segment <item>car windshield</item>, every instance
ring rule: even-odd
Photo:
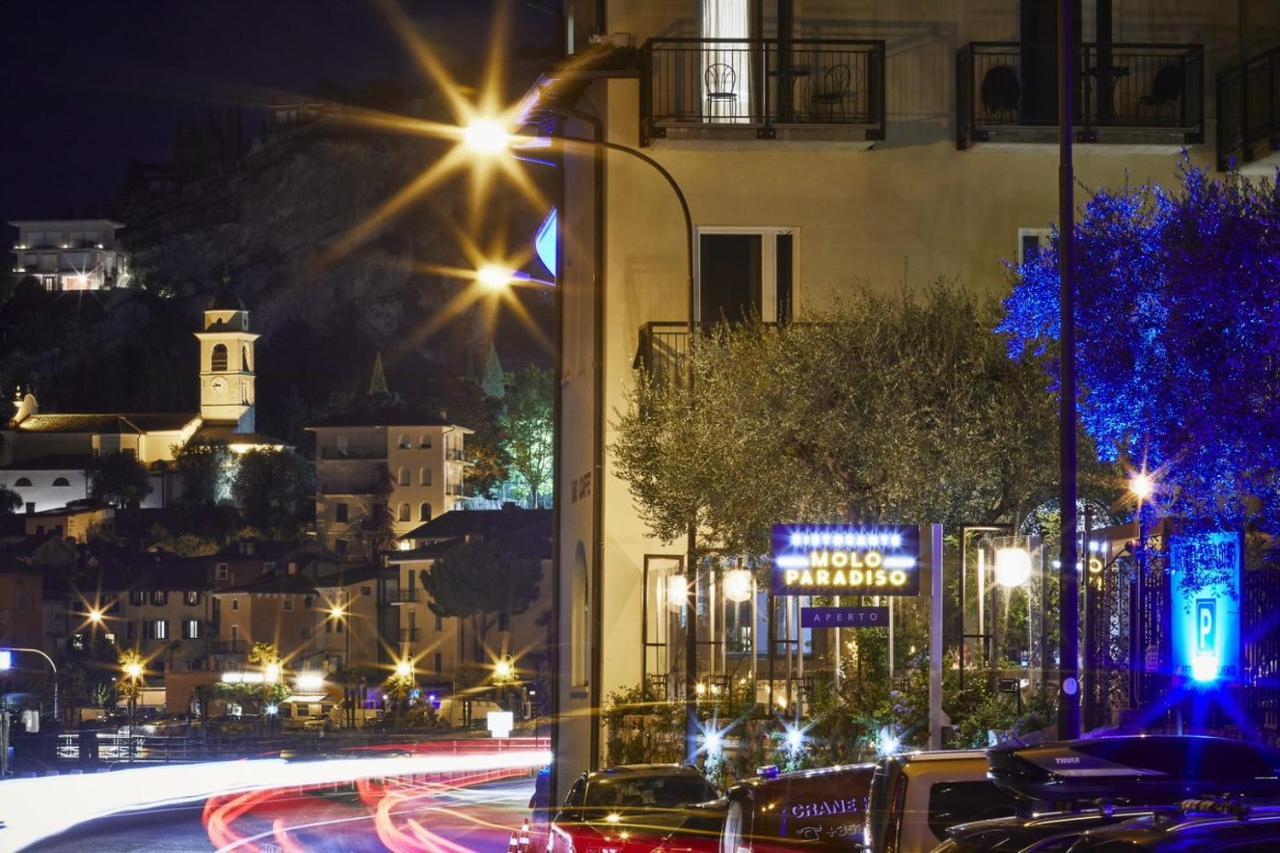
[[[656,777],[607,779],[593,783],[587,788],[586,805],[592,811],[599,809],[612,809],[619,812],[671,808],[714,799],[717,794],[706,781],[694,776]]]

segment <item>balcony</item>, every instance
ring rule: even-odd
[[[1204,142],[1204,73],[1203,46],[1194,44],[1085,44],[1081,45],[1074,65],[1078,75],[1074,121],[1077,142],[1186,145]],[[957,58],[957,148],[962,150],[982,142],[1051,143],[1057,140],[1057,53],[1054,45],[1007,42],[972,43],[961,50]]]
[[[445,458],[454,461],[465,461],[465,454],[463,450],[459,449],[447,449],[445,452]]]
[[[215,641],[212,645],[212,650],[214,654],[242,654],[248,652],[247,643],[236,640],[231,641]]]
[[[1250,162],[1280,151],[1280,105],[1277,98],[1277,87],[1280,83],[1280,46],[1243,62],[1225,68],[1217,74],[1216,89],[1218,118],[1217,131],[1217,168],[1226,171],[1234,162]]]
[[[884,42],[869,40],[650,38],[643,48],[641,79],[641,144],[664,138],[709,139],[775,138],[870,141],[885,139]]]
[[[399,630],[400,643],[408,643],[417,642],[419,637],[419,629],[415,628],[403,628]]]
[[[411,604],[426,600],[425,593],[421,596],[416,588],[401,589],[397,594],[387,594],[384,598],[383,603],[392,605]]]
[[[651,321],[640,327],[637,351],[633,363],[633,369],[644,371],[651,381],[672,382],[681,387],[686,384],[687,378],[681,368],[689,349],[689,337],[688,324],[684,321]],[[723,324],[717,321],[700,323],[700,330],[706,334]],[[778,323],[764,323],[765,328],[775,328]]]

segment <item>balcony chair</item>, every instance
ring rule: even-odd
[[[723,63],[714,63],[708,66],[704,74],[704,83],[707,105],[706,119],[711,122],[724,118],[737,119],[738,95],[736,91],[736,73],[730,65]],[[728,116],[724,115],[714,108],[718,104],[728,104]]]
[[[825,71],[821,88],[812,97],[812,107],[815,119],[819,117],[825,108],[828,122],[834,122],[837,109],[842,120],[848,119],[845,107],[846,99],[851,94],[851,84],[854,76],[853,71],[846,63],[830,67]]]
[[[987,70],[983,78],[980,91],[984,113],[984,118],[994,123],[1009,124],[1015,123],[1020,103],[1020,83],[1016,70],[1008,65],[995,65]]]
[[[1154,75],[1150,92],[1139,97],[1138,102],[1140,106],[1153,108],[1160,111],[1160,115],[1164,116],[1167,111],[1170,120],[1177,120],[1185,88],[1185,70],[1182,63],[1163,65]]]

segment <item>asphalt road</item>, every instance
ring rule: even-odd
[[[527,804],[534,788],[531,778],[447,791],[436,787],[398,790],[390,801],[371,808],[353,797],[289,796],[253,803],[242,814],[232,807],[223,832],[206,830],[203,807],[197,806],[133,814],[89,823],[28,849],[42,853],[128,853],[162,853],[213,850],[269,853],[407,850],[419,850],[458,853],[462,851],[505,851],[511,833],[528,814]],[[210,842],[218,834],[221,847]]]

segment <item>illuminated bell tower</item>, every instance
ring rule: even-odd
[[[224,280],[224,284],[204,310],[204,330],[195,333],[200,343],[200,412],[205,424],[230,425],[239,433],[255,432],[255,366],[254,345],[259,335],[249,332],[247,309]]]

